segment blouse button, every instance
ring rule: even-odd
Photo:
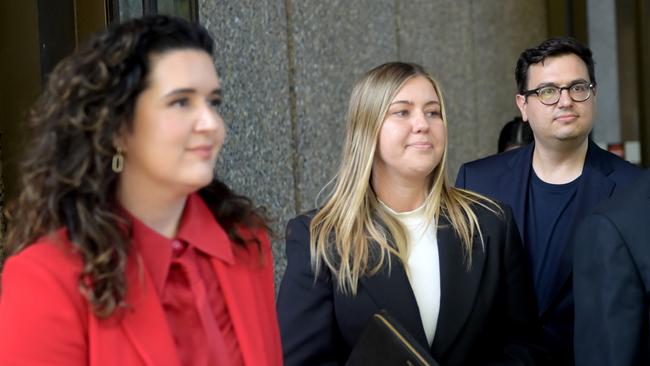
[[[174,256],[178,256],[180,255],[184,248],[184,244],[179,240],[173,240],[171,244],[172,249]]]

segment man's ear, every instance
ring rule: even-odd
[[[527,122],[528,120],[526,109],[527,103],[526,97],[524,95],[518,94],[517,94],[515,98],[516,98],[516,103],[518,108],[519,108],[521,115],[523,121]]]

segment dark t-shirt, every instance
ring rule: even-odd
[[[542,181],[531,168],[531,178],[529,183],[526,210],[526,229],[524,235],[526,246],[530,261],[538,303],[547,296],[554,276],[557,271],[561,258],[569,240],[571,225],[575,204],[575,198],[580,177],[566,184],[550,184]]]

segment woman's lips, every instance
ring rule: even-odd
[[[415,143],[411,143],[407,144],[407,148],[408,147],[420,150],[424,150],[431,149],[432,147],[432,143],[428,142],[413,142]]]
[[[213,154],[214,149],[213,145],[202,145],[200,146],[192,147],[187,150],[197,155],[202,158],[211,158]]]

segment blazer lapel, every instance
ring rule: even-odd
[[[613,171],[613,167],[608,162],[608,161],[600,156],[601,151],[597,148],[593,142],[589,141],[589,146],[581,178],[575,198],[575,205],[570,226],[572,230],[576,228],[579,223],[597,204],[611,195],[615,187],[615,182],[607,177]],[[540,314],[543,314],[551,305],[563,286],[570,278],[572,272],[574,244],[572,232],[568,239],[560,263],[547,292],[540,304]]]
[[[467,269],[463,248],[461,243],[447,219],[441,217],[437,235],[440,261],[441,289],[441,301],[437,327],[432,347],[432,352],[435,358],[442,356],[450,347],[459,334],[472,310],[480,284],[485,260],[485,253],[478,235],[474,235],[473,242],[471,269]],[[489,237],[484,235],[484,244],[486,248],[489,244]]]
[[[273,302],[273,295],[263,293],[263,286],[259,283],[267,280],[262,275],[264,271],[264,265],[259,261],[257,249],[249,248],[241,248],[232,246],[237,263],[229,263],[217,258],[212,259],[212,264],[219,282],[224,300],[226,304],[241,354],[246,365],[256,365],[268,363],[272,355],[267,354],[270,347],[264,342],[272,342],[274,339],[265,339],[270,336],[264,325],[268,324],[269,315],[265,306],[269,301]],[[271,256],[271,252],[263,252],[267,259]]]
[[[383,309],[387,310],[392,316],[396,318],[407,331],[426,348],[428,348],[428,342],[423,328],[418,306],[407,275],[401,263],[396,257],[392,256],[390,272],[387,265],[382,271],[371,277],[365,277],[360,280],[361,286],[372,299],[377,306],[377,311]]]
[[[498,199],[503,200],[503,202],[510,205],[513,211],[513,217],[516,223],[523,241],[526,219],[525,221],[527,195],[529,182],[530,172],[532,165],[532,156],[534,148],[534,142],[524,147],[508,161],[508,174],[502,175],[499,181],[500,191]],[[511,196],[510,202],[506,199]]]
[[[127,292],[127,303],[129,307],[124,310],[124,316],[121,323],[126,335],[147,365],[154,366],[162,365],[167,366],[181,366],[173,339],[159,298],[155,291],[151,278],[140,261],[133,260],[128,263],[127,276],[127,282],[130,286]]]

